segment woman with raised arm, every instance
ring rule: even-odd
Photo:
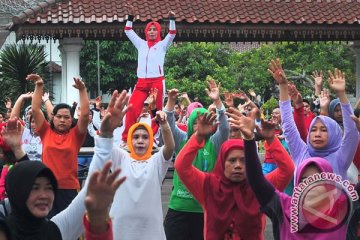
[[[6,189],[11,207],[11,214],[5,219],[15,240],[47,240],[76,239],[63,234],[65,225],[58,221],[48,220],[47,216],[53,205],[56,190],[58,186],[57,181],[51,170],[42,163],[37,161],[24,161],[14,166],[6,178]],[[108,210],[107,207],[111,203],[115,192],[125,179],[123,178],[117,178],[120,173],[120,168],[109,174],[109,170],[112,162],[108,162],[100,172],[95,172],[90,181],[91,186],[87,190],[87,197],[85,202],[87,211],[86,215],[82,212],[86,229],[85,234],[93,238],[86,239],[99,239],[112,240],[111,223],[107,217]],[[73,217],[74,211],[70,211],[66,218],[68,219]],[[84,198],[82,198],[82,205],[84,205]],[[96,220],[93,216],[97,216]]]
[[[90,166],[90,171],[101,168],[108,159],[112,159],[114,167],[121,167],[123,172],[127,179],[122,188],[117,191],[112,205],[110,211],[110,216],[113,221],[113,229],[114,239],[140,239],[145,238],[150,239],[165,240],[165,234],[162,222],[163,218],[161,202],[161,185],[167,171],[174,149],[174,140],[164,112],[158,111],[156,117],[160,124],[164,144],[157,153],[151,155],[153,140],[153,134],[150,126],[143,123],[136,123],[130,128],[127,142],[130,153],[113,144],[113,135],[114,129],[118,127],[128,108],[124,110],[124,106],[128,98],[125,91],[120,94],[115,91],[110,101],[107,112],[102,122],[99,136],[95,138],[95,142],[94,157]]]
[[[257,201],[247,182],[245,173],[243,140],[237,139],[230,139],[223,143],[219,152],[214,170],[210,173],[203,172],[199,170],[192,165],[192,160],[204,146],[207,138],[213,133],[216,128],[215,120],[217,116],[206,113],[201,115],[197,113],[197,130],[191,137],[179,154],[175,162],[175,167],[181,180],[187,188],[199,202],[204,210],[204,239],[263,239],[262,228],[263,230],[262,218]],[[274,145],[275,149],[274,154],[278,156],[280,167],[276,170],[268,175],[272,182],[280,188],[284,188],[291,178],[293,170],[293,165],[289,156],[274,135],[274,126],[269,122],[267,127],[263,127],[262,133],[270,143]],[[230,114],[232,118],[236,119],[238,115],[242,115],[238,110],[236,114]]]
[[[76,125],[74,121],[70,105],[63,103],[56,105],[53,110],[53,118],[48,123],[41,110],[41,105],[43,93],[43,87],[44,83],[42,78],[38,75],[34,74],[27,75],[27,80],[32,81],[35,85],[35,90],[32,99],[32,113],[38,135],[40,136],[43,144],[43,152],[42,159],[43,163],[51,169],[56,177],[59,187],[57,190],[53,208],[50,214],[52,216],[66,208],[75,197],[80,187],[78,179],[78,161],[77,156],[86,136],[89,116],[89,102],[85,85],[80,78],[74,78],[74,87],[79,90],[80,98],[81,113]]]
[[[184,185],[175,170],[173,178],[173,187],[170,198],[168,211],[164,221],[166,235],[168,239],[203,239],[204,218],[203,209],[199,203]],[[215,133],[207,138],[204,147],[191,159],[194,166],[201,171],[206,172],[211,172],[214,168],[219,150],[221,145],[228,139],[230,127],[225,114],[225,108],[222,103],[220,96],[220,86],[213,80],[209,80],[206,92],[215,105],[219,123],[219,127]],[[209,111],[203,108],[194,108],[190,114],[188,121],[187,132],[181,130],[175,125],[174,108],[178,93],[178,89],[172,89],[168,91],[168,101],[164,110],[167,114],[170,127],[174,136],[176,153],[180,151],[197,129],[197,113],[203,114]]]
[[[129,129],[136,121],[141,112],[144,102],[148,96],[151,89],[156,87],[157,91],[156,106],[158,110],[162,110],[165,90],[164,64],[166,51],[172,43],[176,35],[175,22],[175,13],[170,10],[168,14],[170,22],[169,28],[169,32],[163,40],[161,38],[161,27],[158,22],[152,21],[147,24],[145,28],[145,32],[146,40],[141,39],[135,32],[132,27],[134,17],[133,12],[133,8],[129,6],[131,15],[128,15],[128,19],[125,28],[125,33],[129,39],[137,49],[138,53],[138,59],[137,74],[138,80],[131,96],[129,104],[133,105],[132,111],[126,113],[125,128],[122,134],[122,140],[126,143],[128,131]]]
[[[23,119],[25,123],[24,129],[21,142],[22,142],[22,146],[27,154],[30,160],[36,160],[41,161],[42,151],[42,144],[40,136],[36,134],[34,117],[33,119],[31,108],[30,108],[25,115],[25,119]],[[33,93],[30,92],[25,94],[21,94],[15,103],[12,109],[11,114],[11,118],[16,118],[14,117],[20,118],[21,107],[25,101],[32,98]]]
[[[348,181],[342,181],[340,176],[334,174],[331,166],[328,160],[318,157],[311,157],[301,162],[297,169],[295,183],[294,194],[290,196],[275,189],[273,185],[263,175],[260,161],[257,152],[257,148],[253,133],[255,125],[250,117],[239,116],[234,122],[241,131],[244,137],[244,151],[246,175],[249,183],[263,212],[272,220],[273,226],[273,235],[276,240],[290,239],[295,240],[315,239],[319,240],[334,239],[357,239],[356,236],[359,217],[360,206],[358,202],[358,195],[353,186],[346,189],[341,187],[350,185]]]
[[[278,84],[280,89],[280,107],[282,119],[282,124],[290,152],[296,167],[300,165],[302,161],[310,157],[321,157],[327,159],[331,165],[335,173],[340,175],[344,179],[348,179],[346,172],[352,162],[358,143],[358,133],[354,122],[352,121],[351,116],[353,113],[351,106],[347,98],[345,90],[345,77],[344,73],[337,69],[333,73],[329,71],[329,85],[337,94],[342,106],[344,130],[343,134],[338,124],[332,119],[326,116],[318,116],[313,119],[310,126],[306,143],[302,140],[294,122],[293,116],[291,112],[291,102],[288,93],[288,82],[279,59],[270,61],[268,70]]]

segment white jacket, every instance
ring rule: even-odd
[[[147,42],[139,37],[132,29],[132,22],[128,20],[126,24],[125,33],[129,39],[138,50],[138,57],[137,78],[156,78],[164,76],[164,69],[163,71],[165,56],[166,52],[172,43],[175,36],[175,21],[170,19],[170,31],[163,40],[157,43],[149,49]]]

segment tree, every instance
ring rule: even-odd
[[[236,71],[232,71],[229,68],[231,57],[234,52],[227,44],[211,43],[181,43],[174,46],[169,49],[166,58],[165,68],[166,78],[166,89],[176,88],[183,92],[187,92],[190,98],[198,97],[201,102],[206,103],[210,103],[205,93],[205,89],[207,86],[206,79],[212,78],[221,83],[222,89],[224,91],[234,89],[236,82]]]
[[[267,71],[269,61],[274,58],[280,58],[287,76],[295,83],[302,94],[306,97],[310,97],[313,91],[313,86],[311,74],[314,70],[322,70],[326,72],[332,70],[336,67],[342,70],[346,73],[347,85],[347,93],[355,93],[355,55],[350,46],[343,43],[324,43],[280,43],[265,45],[251,51],[234,55],[235,59],[231,67],[238,70],[238,81],[241,88],[247,89],[252,88],[266,100],[272,96],[276,96],[278,91],[274,81]],[[325,75],[325,86],[327,86],[327,75]]]
[[[104,92],[111,92],[116,89],[120,90],[125,89],[133,88],[137,80],[136,72],[137,62],[137,55],[136,48],[128,41],[124,42],[112,41],[101,41],[99,45],[100,52],[99,61],[100,68],[101,90]],[[97,45],[96,41],[86,41],[80,53],[80,73],[86,83],[87,87],[91,93],[91,97],[95,97],[97,94]]]
[[[0,54],[0,70],[1,74],[0,81],[0,92],[2,93],[0,97],[0,101],[3,102],[6,98],[10,98],[13,102],[23,93],[33,91],[34,86],[26,80],[26,76],[31,73],[37,73],[41,75],[43,72],[46,62],[45,63],[46,54],[44,50],[44,46],[39,45],[35,44],[11,44],[6,46]],[[0,104],[0,108],[4,109],[2,104]]]

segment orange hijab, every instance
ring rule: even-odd
[[[128,132],[127,143],[130,153],[130,157],[136,160],[148,160],[151,156],[154,138],[153,140],[153,133],[151,128],[148,124],[138,122],[140,123],[136,123],[131,126]],[[143,156],[140,156],[136,154],[134,148],[132,144],[132,141],[133,135],[136,129],[140,127],[140,126],[145,128],[147,131],[149,135],[149,144],[148,148],[146,152]]]

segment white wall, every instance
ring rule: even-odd
[[[52,61],[60,65],[61,67],[61,61],[60,52],[58,49],[59,43],[57,39],[54,44],[54,40],[49,40],[48,42],[44,40],[40,41],[40,43],[37,39],[35,42],[35,39],[32,43],[37,44],[43,45],[45,46],[45,50],[47,54],[46,61]],[[2,50],[6,45],[16,43],[16,38],[15,32],[11,32],[9,36],[7,38],[4,44],[1,48],[0,50]],[[25,43],[29,44],[31,41],[30,40],[26,40]],[[23,42],[24,41],[20,40],[17,43],[19,44]]]

